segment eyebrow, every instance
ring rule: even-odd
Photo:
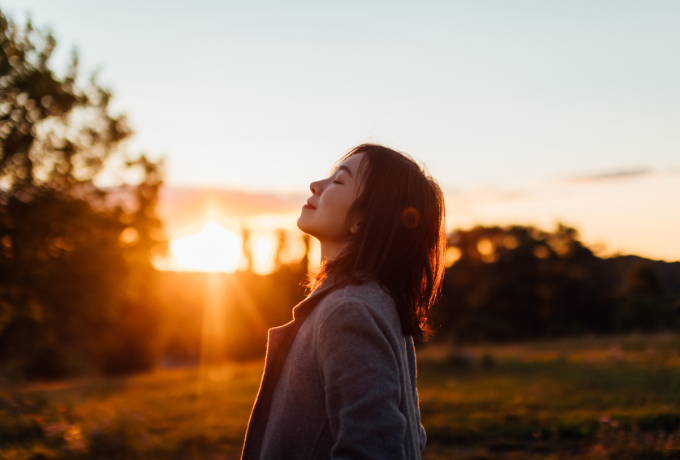
[[[351,177],[353,177],[353,175],[351,171],[347,166],[341,165],[337,167],[336,172],[341,170],[345,170],[350,176]]]

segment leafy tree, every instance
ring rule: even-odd
[[[124,116],[111,114],[111,92],[98,84],[95,76],[82,84],[75,52],[64,76],[57,75],[50,66],[56,42],[50,33],[34,29],[29,20],[23,29],[0,11],[0,363],[7,372],[36,377],[56,377],[70,373],[95,369],[111,373],[142,369],[150,366],[153,359],[152,339],[156,321],[152,298],[154,275],[151,258],[164,252],[166,244],[155,208],[162,179],[162,165],[142,156],[133,159],[124,153],[123,143],[132,133]],[[96,183],[104,172],[122,179],[136,173],[141,179],[134,183],[105,188]]]
[[[470,230],[453,232],[449,238],[449,252],[453,252],[459,257],[446,272],[442,298],[433,310],[434,321],[441,329],[440,337],[452,336],[461,341],[486,340],[514,340],[532,337],[553,336],[591,332],[606,332],[610,330],[610,317],[613,306],[613,276],[604,263],[577,239],[577,231],[559,224],[554,233],[544,232],[532,227],[476,227]]]
[[[653,263],[646,261],[641,261],[631,267],[624,278],[621,303],[614,317],[617,329],[628,332],[634,330],[648,332],[675,325],[677,318],[669,298],[667,298],[665,287],[660,273]]]

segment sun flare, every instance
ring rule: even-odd
[[[176,238],[171,244],[172,262],[179,270],[213,272],[234,272],[242,259],[241,238],[234,232],[225,228],[214,221],[208,221],[199,232]]]

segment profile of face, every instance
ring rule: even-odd
[[[357,220],[348,221],[348,213],[350,208],[361,193],[362,178],[366,168],[366,162],[361,163],[365,155],[361,152],[348,158],[339,165],[330,177],[310,183],[312,195],[302,209],[297,224],[302,231],[318,239],[322,246],[322,251],[329,252],[336,251],[346,244],[352,234],[358,231],[360,224]]]

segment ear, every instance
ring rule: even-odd
[[[353,234],[356,234],[358,231],[360,227],[360,223],[359,222],[355,222],[350,228],[350,232]]]

